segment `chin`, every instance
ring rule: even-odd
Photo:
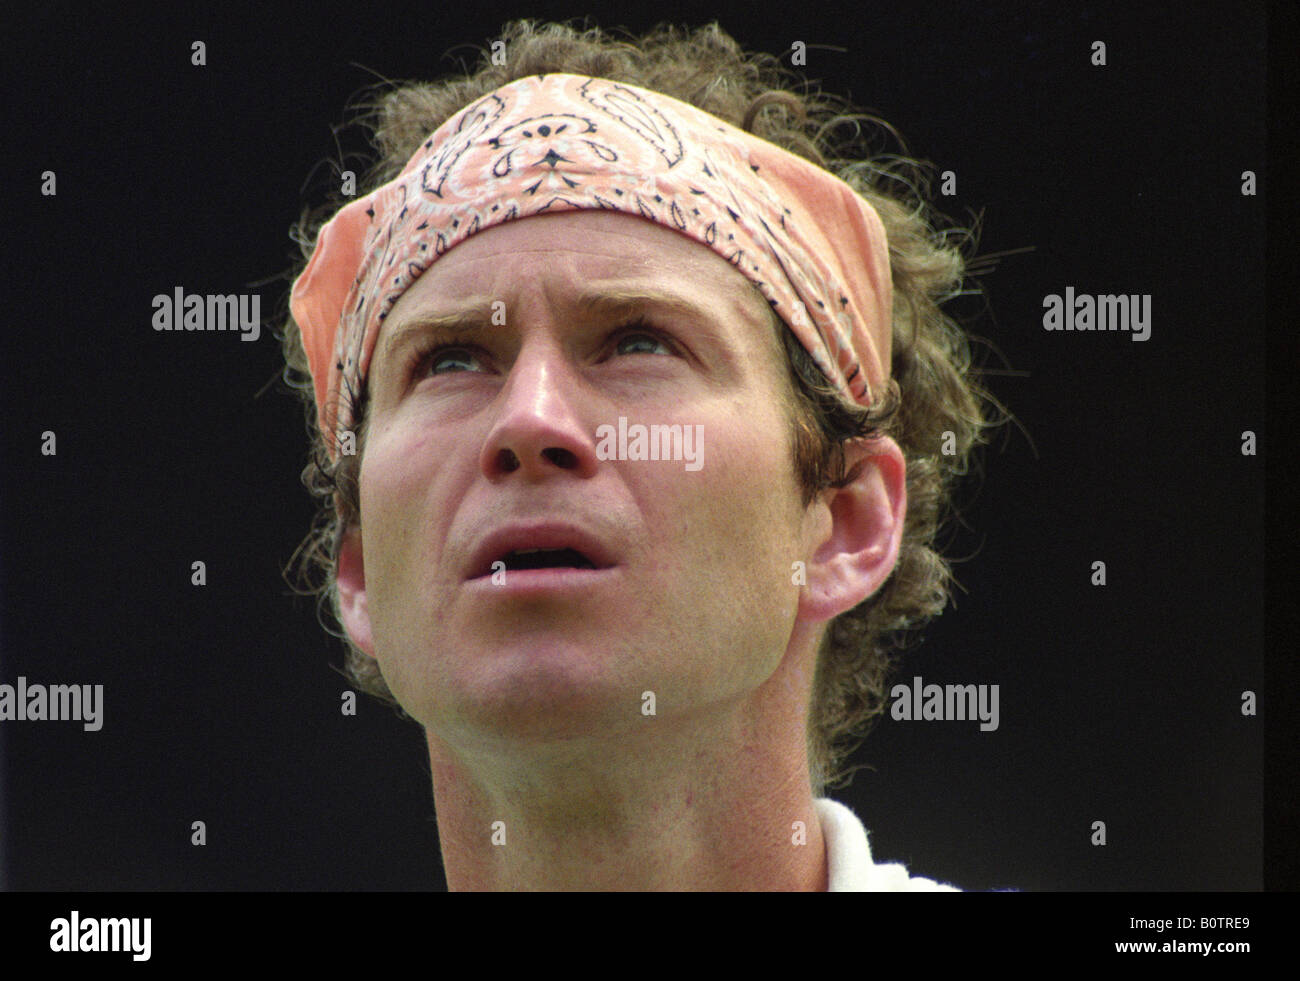
[[[611,734],[618,729],[645,722],[640,710],[642,692],[649,685],[618,677],[610,652],[552,638],[543,640],[516,639],[501,645],[461,647],[452,659],[441,658],[436,671],[423,673],[424,681],[415,685],[409,675],[401,672],[390,686],[407,713],[441,736],[455,743],[457,732],[466,737],[473,733],[510,739],[563,740]],[[635,672],[641,679],[656,673],[639,670]]]

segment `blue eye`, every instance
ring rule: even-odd
[[[422,360],[427,364],[431,373],[436,374],[444,374],[448,372],[438,370],[441,365],[459,363],[463,365],[477,364],[479,359],[466,348],[447,345],[439,345],[431,350]]]
[[[631,340],[639,342],[649,341],[671,354],[673,349],[655,328],[651,327],[646,321],[639,319],[619,329],[616,345],[616,352],[625,354],[624,347],[627,341]]]
[[[415,351],[412,357],[412,371],[420,375],[456,373],[466,366],[481,365],[480,358],[473,350],[462,345],[431,343]],[[461,365],[461,369],[440,370],[443,365]],[[476,370],[470,366],[469,370]]]
[[[628,332],[620,338],[617,343],[617,347],[618,353],[626,353],[625,348],[629,341],[645,344],[646,343],[668,350],[667,345],[654,334],[643,331]]]

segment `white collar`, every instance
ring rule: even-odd
[[[955,887],[924,878],[909,876],[904,865],[893,863],[877,865],[873,863],[866,831],[861,821],[848,807],[827,798],[815,799],[815,806],[825,842],[828,871],[828,892],[876,891],[961,891]]]

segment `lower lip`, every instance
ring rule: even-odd
[[[550,568],[523,570],[505,570],[503,582],[495,581],[491,574],[468,580],[466,586],[478,593],[514,597],[563,593],[578,593],[599,587],[616,571],[616,567],[600,569]]]

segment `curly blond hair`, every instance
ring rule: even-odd
[[[991,425],[985,407],[998,403],[974,382],[968,337],[939,307],[962,290],[973,234],[941,225],[925,199],[925,168],[914,159],[863,150],[869,136],[893,130],[823,94],[808,92],[774,56],[746,52],[715,23],[693,30],[662,25],[639,37],[618,38],[598,28],[520,20],[503,27],[504,59],[483,48],[477,69],[434,83],[387,84],[377,98],[361,103],[358,121],[370,129],[378,158],[357,193],[366,193],[395,177],[429,134],[465,105],[520,77],[557,72],[596,76],[652,89],[691,104],[808,159],[845,180],[878,211],[888,235],[894,291],[892,381],[870,408],[843,402],[790,330],[772,313],[789,362],[793,465],[808,505],[822,489],[846,484],[843,449],[847,440],[884,433],[899,443],[907,463],[907,514],[897,566],[878,592],[833,620],[822,637],[808,723],[810,778],[815,795],[850,778],[847,761],[882,710],[896,650],[946,606],[952,582],[950,566],[935,548],[936,534],[951,511],[951,490]],[[303,397],[313,450],[302,479],[319,504],[318,518],[293,559],[303,591],[317,596],[334,618],[326,627],[347,642],[346,672],[358,688],[396,705],[374,660],[357,650],[336,626],[339,620],[335,562],[342,531],[360,522],[358,482],[368,420],[364,390],[356,406],[358,453],[331,461],[316,423],[315,398],[299,328],[289,315],[282,334],[286,382]],[[321,225],[347,200],[337,196],[328,204],[305,213],[291,231],[303,254],[292,276],[305,267]]]

